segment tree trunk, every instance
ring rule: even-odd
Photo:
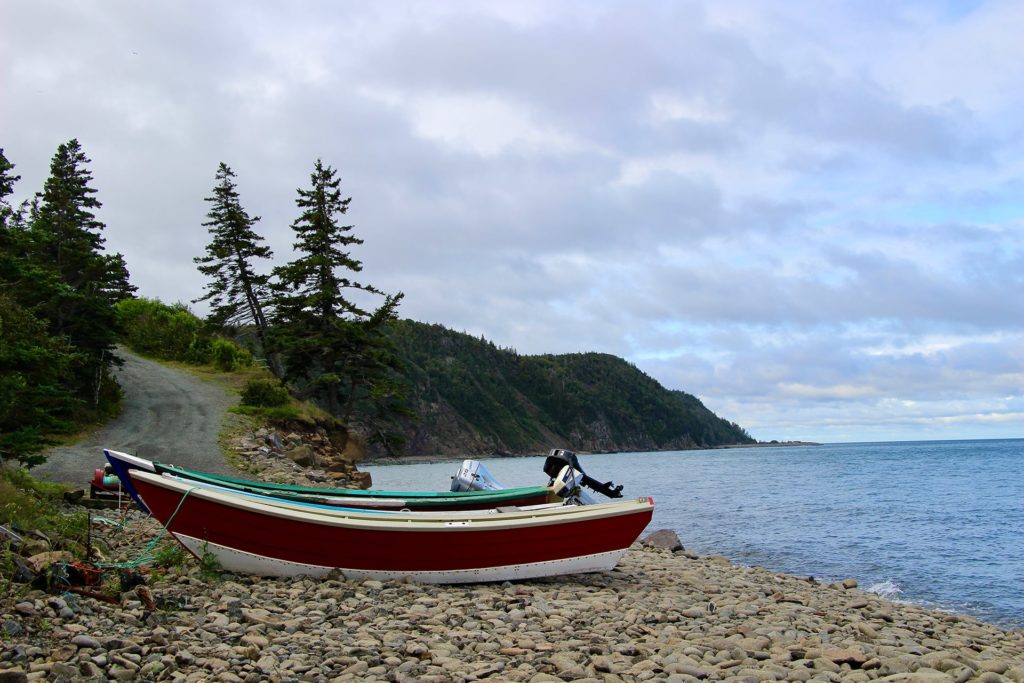
[[[98,410],[102,381],[104,373],[104,367],[105,351],[101,351],[100,358],[97,365],[94,383],[93,402],[94,410]]]

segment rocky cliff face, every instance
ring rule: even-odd
[[[500,451],[500,445],[494,439],[485,437],[478,432],[448,404],[442,401],[417,402],[414,409],[423,420],[413,423],[407,423],[403,430],[406,441],[404,453],[413,456],[427,456],[431,455],[450,456],[492,454]],[[387,454],[379,446],[371,446],[368,450],[369,457],[379,457]]]
[[[419,422],[405,425],[404,434],[406,441],[402,455],[417,457],[480,457],[498,455],[526,455],[547,453],[551,448],[563,448],[586,453],[679,450],[704,447],[685,435],[661,443],[643,431],[616,435],[610,422],[602,418],[572,428],[561,434],[536,421],[529,425],[536,436],[525,443],[508,444],[496,435],[486,435],[443,401],[434,401],[427,404],[415,404],[414,408],[423,419]],[[395,456],[379,446],[369,444],[365,449],[366,457],[370,459]]]
[[[274,427],[264,427],[238,435],[231,440],[228,447],[238,455],[238,467],[264,480],[287,484],[339,488],[369,488],[372,482],[369,473],[359,471],[355,465],[363,459],[363,450],[357,438],[338,428],[296,421]]]

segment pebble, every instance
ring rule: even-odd
[[[101,646],[98,640],[86,635],[75,635],[70,642],[80,648],[100,649]]]

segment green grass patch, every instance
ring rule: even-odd
[[[209,551],[208,545],[204,543],[202,555],[199,560],[199,569],[198,574],[200,579],[204,580],[209,583],[215,583],[222,580],[224,571],[218,559],[213,553]]]
[[[27,532],[37,530],[51,540],[54,549],[65,549],[79,556],[83,553],[89,531],[89,517],[86,511],[69,512],[62,510],[62,497],[66,487],[32,478],[25,469],[0,468],[0,524]]]
[[[163,569],[179,568],[185,565],[192,557],[178,542],[165,544],[160,546],[154,555],[154,566]]]
[[[263,406],[236,405],[229,409],[231,412],[256,418],[263,421],[272,421],[299,420],[303,418],[303,412],[298,405],[289,404],[288,405],[267,407]]]

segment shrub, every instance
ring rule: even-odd
[[[183,304],[166,305],[156,299],[124,299],[115,306],[125,342],[131,348],[141,353],[167,360],[184,360],[190,350],[190,342],[203,330],[203,323]]]
[[[247,350],[228,340],[218,337],[211,340],[209,347],[209,361],[219,370],[230,373],[240,367],[251,366],[253,361],[252,354]]]
[[[231,343],[222,339],[218,338],[213,340],[210,346],[211,359],[214,366],[221,371],[229,372],[235,370],[236,360],[236,349]]]
[[[183,361],[199,365],[213,364],[219,370],[230,372],[241,366],[251,366],[253,357],[249,351],[226,339],[213,336],[213,329],[197,317],[183,304],[165,305],[157,299],[124,299],[117,304],[116,308],[126,344],[135,351],[164,360]]]
[[[192,335],[184,360],[197,365],[205,365],[211,363],[212,355],[211,347],[212,341],[210,337],[199,333]]]
[[[283,406],[289,403],[290,397],[288,389],[275,380],[261,379],[256,379],[248,381],[242,392],[241,404],[260,407],[272,407]]]

